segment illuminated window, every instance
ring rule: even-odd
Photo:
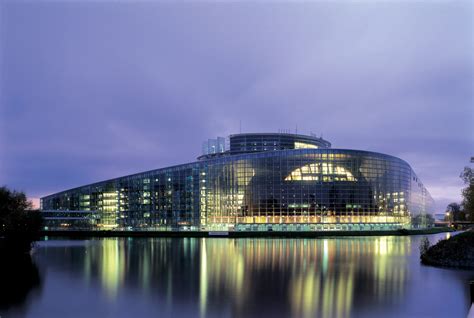
[[[318,146],[313,144],[311,144],[300,142],[295,142],[294,144],[294,148],[297,149],[314,149],[318,148]]]
[[[331,163],[324,163],[320,164],[310,164],[294,169],[285,179],[285,181],[321,181],[325,182],[340,181],[357,181],[354,177],[351,172],[340,166],[335,166]]]

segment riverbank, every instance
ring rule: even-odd
[[[41,284],[41,278],[39,270],[29,253],[18,253],[10,254],[0,249],[0,254],[2,258],[0,264],[0,316],[4,316],[1,313],[5,311],[5,317],[9,316],[6,311],[12,308],[24,305],[27,301],[29,296],[34,291],[40,290]]]
[[[38,269],[31,256],[32,241],[32,237],[13,236],[8,238],[0,237],[0,256],[2,260],[0,264],[0,317],[4,316],[1,312],[5,312],[5,316],[8,316],[8,311],[12,308],[22,306],[27,300],[32,291],[38,289],[41,284],[40,274]],[[34,239],[37,240],[41,237],[34,236]]]
[[[427,265],[465,269],[474,269],[474,231],[470,230],[471,231],[464,232],[445,240],[440,241],[434,245],[428,248],[426,252],[421,255],[421,262],[426,265]]]
[[[24,255],[29,255],[32,247],[32,244],[40,238],[39,234],[34,236],[28,237],[14,236],[6,238],[0,237],[0,255],[7,256],[10,258],[19,256],[20,258]]]
[[[68,231],[42,231],[41,236],[67,237],[74,238],[101,237],[218,237],[241,238],[249,238],[262,237],[269,238],[273,237],[278,238],[301,238],[324,237],[359,236],[392,236],[419,235],[434,234],[453,231],[451,228],[445,227],[441,228],[415,229],[404,229],[393,231],[302,231],[298,232],[294,231],[281,232],[273,231],[266,232],[250,231],[160,231]]]

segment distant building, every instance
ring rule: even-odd
[[[333,149],[328,141],[319,137],[285,133],[246,133],[229,136],[229,149],[226,149],[224,138],[211,139],[203,144],[203,153],[196,162],[144,172],[95,183],[50,195],[41,199],[41,207],[49,229],[117,229],[164,230],[297,231],[352,230],[393,230],[410,226],[411,216],[433,212],[433,199],[407,162],[395,157],[379,153],[357,150]]]

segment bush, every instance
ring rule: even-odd
[[[474,231],[467,231],[449,238],[451,239],[442,240],[427,249],[421,256],[421,260],[424,264],[447,267],[465,268],[474,269]]]
[[[420,258],[427,252],[430,247],[430,243],[427,237],[425,236],[421,239],[419,248],[420,252]]]

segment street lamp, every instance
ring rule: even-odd
[[[451,226],[451,214],[450,212],[446,212],[446,217],[448,222],[448,226]]]

